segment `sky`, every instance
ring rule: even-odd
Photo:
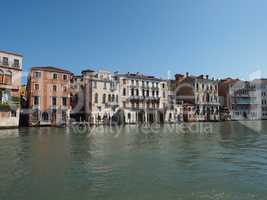
[[[23,68],[26,73],[33,66],[58,66],[72,71],[78,75],[84,69],[119,71],[120,73],[135,72],[141,72],[145,74],[166,78],[177,73],[204,74],[209,74],[210,77],[223,78],[229,77],[247,79],[251,73],[258,72],[267,77],[267,0],[261,0],[125,0],[15,0],[1,0],[1,13],[0,49],[24,54]]]

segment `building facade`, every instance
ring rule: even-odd
[[[186,121],[216,121],[220,120],[219,111],[219,106],[218,85],[218,81],[208,78],[208,76],[201,75],[199,76],[189,76],[189,74],[183,75],[177,74],[175,75],[176,85],[176,100],[183,102],[183,111],[184,109],[183,118]]]
[[[168,93],[167,82],[152,76],[146,76],[142,74],[138,73],[128,73],[126,74],[120,74],[116,75],[117,80],[119,84],[119,105],[123,112],[124,118],[124,122],[129,124],[136,123],[155,123],[164,122],[167,107],[168,99]]]
[[[183,101],[180,101],[176,99],[176,81],[174,80],[166,80],[167,90],[167,96],[168,100],[166,103],[167,106],[165,116],[165,122],[172,123],[182,122],[183,120]]]
[[[28,78],[27,89],[28,113],[28,123],[30,126],[41,125],[62,125],[68,123],[71,109],[70,99],[70,86],[72,78],[72,73],[66,70],[59,68],[49,66],[47,67],[35,67],[31,68]]]
[[[267,79],[262,79],[261,82],[261,119],[266,120],[267,118]]]
[[[234,120],[254,120],[267,119],[267,79],[254,79],[256,80],[248,81],[239,81],[232,85],[231,86],[230,90],[231,112],[231,118]]]
[[[236,83],[237,83],[241,80],[237,79],[227,78],[219,81],[218,88],[219,97],[220,105],[220,119],[223,120],[231,120],[231,114],[230,112],[232,107],[231,102],[230,91],[230,87]]]
[[[108,124],[112,122],[113,117],[119,106],[118,83],[116,79],[112,73],[108,71],[103,71],[84,70],[81,77],[77,79],[75,84],[78,85],[77,87],[82,88],[76,92],[79,92],[78,98],[75,103],[75,107],[83,108],[82,109],[84,113],[84,120],[93,124]],[[77,81],[81,83],[77,84]]]
[[[22,64],[23,56],[19,54],[10,52],[0,51],[0,120],[0,128],[5,127],[17,127],[19,124],[20,102],[20,90],[22,71]]]

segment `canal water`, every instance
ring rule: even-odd
[[[25,128],[6,130],[0,130],[0,200],[7,200],[69,200],[95,200],[99,199],[118,200],[146,200],[169,199],[194,200],[198,199],[209,200],[236,200],[267,199],[267,121],[261,122],[242,122],[199,123],[183,125],[167,125],[159,127],[140,127],[133,125],[118,128],[98,127],[93,129],[89,132],[75,128]]]

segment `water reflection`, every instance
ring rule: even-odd
[[[188,129],[184,131],[174,125],[158,127],[154,130],[146,127],[128,126],[117,128],[98,127],[94,130],[96,134],[76,134],[71,129],[55,128],[32,128],[5,130],[0,130],[0,199],[120,199],[227,199],[264,199],[266,195],[267,163],[267,123],[263,121],[261,133],[236,122],[225,122],[223,123],[206,123],[202,124],[194,123],[195,129]],[[202,127],[211,127],[207,135],[207,129]],[[250,123],[250,127],[259,125]]]

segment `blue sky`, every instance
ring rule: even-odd
[[[207,74],[216,78],[233,77],[247,78],[250,73],[260,69],[266,75],[267,65],[267,0],[225,0],[221,1],[213,0],[77,0],[22,0],[1,0],[1,16],[0,49],[18,52],[24,54],[24,70],[26,71],[32,66],[43,66],[47,65],[58,66],[68,69],[78,75],[82,69],[88,68],[97,69],[108,69],[112,71],[127,72],[141,72],[166,78],[169,70],[171,75],[176,73]]]

